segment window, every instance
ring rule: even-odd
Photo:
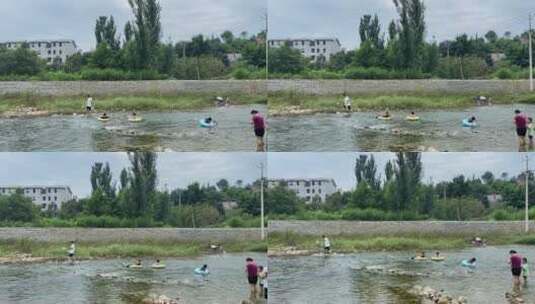
[[[33,189],[33,193],[35,194],[36,193],[36,189],[34,187]]]
[[[62,42],[60,42],[59,45],[59,47],[62,47]]]
[[[51,55],[51,50],[48,50],[48,55]]]
[[[311,59],[314,60],[316,59],[316,56],[311,56]]]
[[[321,186],[322,182],[320,181],[318,181],[318,185]]]
[[[44,195],[42,198],[43,201],[46,201],[46,197]]]
[[[48,200],[49,201],[51,201],[51,197],[49,195]]]
[[[321,189],[320,189],[318,189],[318,193],[320,193],[321,195],[322,191]]]
[[[55,51],[54,49],[53,54],[56,55],[56,50]]]
[[[324,53],[328,52],[327,51],[324,47],[323,52]]]
[[[310,193],[310,189],[307,189],[306,192],[308,195]]]
[[[310,43],[310,46],[315,46],[315,44],[312,40]]]
[[[42,205],[42,209],[46,209],[46,203],[45,203],[43,204]]]
[[[309,197],[308,195],[306,198],[307,201],[310,201],[311,199],[310,195]]]
[[[59,54],[62,55],[62,50],[59,50]]]
[[[57,196],[54,196],[54,201],[57,201]]]
[[[326,41],[324,39],[323,44],[324,45],[326,45]]]
[[[53,46],[56,47],[56,42],[53,42]]]
[[[39,49],[41,47],[41,43],[39,41],[38,45]]]
[[[57,193],[57,188],[55,188],[54,191],[54,193]]]
[[[315,193],[315,189],[314,190],[313,188],[312,193]]]
[[[48,193],[51,193],[52,189],[48,189]]]
[[[310,50],[312,51],[310,52],[315,53],[315,49],[314,48]]]

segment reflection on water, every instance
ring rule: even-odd
[[[130,150],[179,151],[256,151],[254,132],[250,123],[251,117],[250,112],[253,108],[265,113],[267,107],[260,105],[236,106],[226,108],[214,108],[197,112],[139,113],[145,120],[137,123],[128,122],[128,113],[112,113],[110,122],[102,123],[96,119],[97,115],[64,116],[60,115],[49,117],[32,118],[0,119],[0,151],[18,151],[22,152],[43,151],[97,151],[109,152]],[[199,128],[198,121],[207,117],[211,117],[218,122],[218,127],[213,130]]]
[[[74,266],[63,264],[51,263],[32,265],[18,265],[0,266],[0,303],[42,303],[46,304],[61,303],[139,303],[150,294],[163,295],[173,298],[179,297],[183,303],[195,304],[199,303],[227,303],[232,304],[239,303],[248,297],[248,285],[244,273],[246,255],[226,255],[222,256],[210,256],[197,259],[165,260],[167,268],[163,270],[128,270],[122,266],[129,261],[117,260],[93,261],[82,262],[78,265]],[[194,275],[194,269],[205,263],[209,265],[211,274],[205,278]],[[266,256],[257,254],[250,254],[259,264],[266,265]],[[149,265],[152,261],[146,260],[144,264]]]
[[[508,263],[509,247],[488,247],[486,248],[475,248],[453,252],[442,252],[448,258],[443,262],[416,262],[409,259],[414,253],[399,252],[395,253],[366,253],[343,256],[282,258],[270,258],[270,276],[271,300],[275,303],[395,303],[419,303],[419,300],[407,292],[416,285],[427,286],[437,290],[444,290],[446,294],[456,297],[465,296],[469,303],[505,303],[505,294],[512,291],[512,279]],[[535,247],[522,246],[513,247],[532,262],[535,261]],[[522,289],[524,299],[530,301],[535,297],[535,279]],[[473,257],[478,258],[478,264],[474,272],[460,266],[461,261]]]
[[[530,115],[535,115],[535,106],[531,105],[481,107],[460,111],[431,111],[417,112],[422,121],[414,122],[405,121],[406,112],[393,112],[394,119],[390,121],[380,121],[375,118],[376,113],[354,113],[349,117],[342,114],[323,114],[289,117],[276,117],[270,118],[271,144],[270,150],[283,152],[294,151],[399,151],[432,150],[458,152],[497,151],[518,151],[516,137],[513,122],[513,112],[516,107],[526,111]],[[476,116],[479,122],[479,127],[474,129],[462,127],[461,121],[468,116]]]

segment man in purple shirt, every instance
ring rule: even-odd
[[[526,139],[528,120],[526,115],[519,110],[515,110],[514,123],[515,123],[517,135],[519,139],[519,146],[521,150],[525,147],[526,143]]]
[[[258,291],[258,267],[252,258],[248,257],[246,260],[246,272],[248,280],[250,287],[250,299],[254,301],[257,297]]]
[[[522,273],[522,257],[514,250],[512,250],[508,253],[510,254],[509,263],[511,267],[511,271],[513,276],[513,287],[517,288],[520,284],[520,277]]]
[[[251,113],[252,117],[252,122],[254,129],[255,135],[257,140],[256,145],[257,143],[257,152],[265,152],[265,148],[264,139],[266,126],[264,118],[263,118],[257,110],[253,110]]]

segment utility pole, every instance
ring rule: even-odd
[[[533,74],[533,51],[532,32],[532,13],[530,13],[529,16],[529,36],[528,34],[529,40],[529,57],[530,73],[530,91],[532,92],[534,91]]]
[[[527,154],[525,157],[526,168],[525,175],[525,232],[528,233],[529,231],[529,157]]]
[[[269,24],[269,20],[268,13],[265,14],[266,28],[266,35],[265,39],[266,57],[265,59],[266,63],[266,80],[269,80],[269,45],[268,38]]]
[[[261,163],[259,166],[261,172],[260,177],[260,194],[261,212],[261,239],[265,241],[264,214],[264,163]]]

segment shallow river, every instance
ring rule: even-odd
[[[270,150],[279,152],[334,151],[410,151],[435,149],[439,151],[462,152],[493,151],[518,151],[513,120],[514,109],[518,108],[535,117],[535,105],[514,105],[501,106],[479,107],[466,110],[450,111],[426,111],[416,113],[422,120],[418,122],[409,122],[404,120],[408,112],[392,112],[394,118],[390,121],[376,120],[376,113],[354,113],[350,116],[342,114],[322,114],[286,117],[270,117]],[[476,116],[479,121],[479,128],[462,128],[461,120],[470,116]]]
[[[134,123],[128,122],[128,113],[112,113],[110,122],[102,123],[96,119],[97,115],[87,116],[56,115],[51,117],[0,119],[0,151],[12,151],[25,152],[42,151],[46,152],[59,151],[75,152],[100,151],[106,152],[140,150],[189,152],[194,151],[255,151],[256,147],[254,133],[250,124],[251,118],[250,112],[253,108],[265,113],[266,105],[254,105],[250,106],[236,106],[228,108],[213,108],[197,112],[166,112],[138,113],[144,118],[144,122]],[[219,124],[214,130],[199,128],[198,120],[211,116]]]
[[[476,248],[453,252],[442,252],[446,257],[445,262],[417,262],[410,259],[415,253],[400,252],[396,253],[366,253],[343,256],[282,258],[270,258],[270,276],[271,300],[275,303],[360,303],[421,303],[414,297],[406,292],[415,285],[426,286],[439,290],[444,290],[446,294],[456,297],[465,296],[469,303],[506,303],[504,294],[512,290],[511,275],[507,261],[510,247],[488,247],[486,248]],[[535,266],[535,247],[514,246],[516,250],[530,259],[531,269]],[[531,280],[523,290],[523,298],[532,304],[535,297],[535,277]],[[477,267],[472,272],[460,266],[460,262],[471,257],[478,258]]]
[[[171,298],[180,297],[180,303],[196,304],[217,303],[236,304],[247,298],[249,290],[245,274],[245,254],[235,255],[211,256],[194,259],[181,259],[163,260],[168,268],[161,270],[146,269],[142,270],[128,270],[121,265],[131,261],[120,260],[86,261],[74,266],[66,264],[49,263],[23,266],[18,265],[0,266],[0,303],[41,303],[45,304],[66,303],[138,303],[149,294],[165,295]],[[194,269],[205,263],[208,264],[211,272],[206,278],[194,275]],[[266,256],[252,253],[248,256],[253,257],[259,264],[266,265]],[[154,261],[144,260],[145,265],[149,265]]]

